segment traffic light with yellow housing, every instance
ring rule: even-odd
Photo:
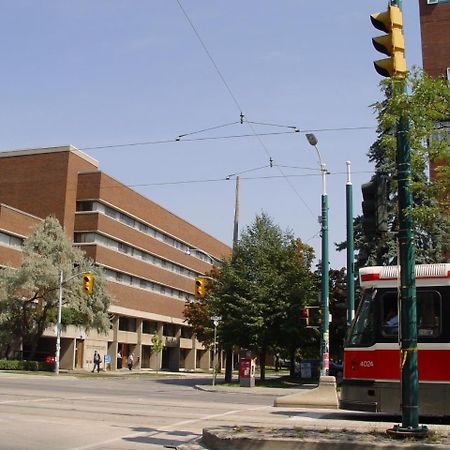
[[[403,33],[403,22],[402,13],[399,7],[394,5],[389,5],[387,11],[373,14],[370,16],[373,26],[387,34],[373,38],[372,42],[376,50],[389,56],[389,58],[374,61],[375,70],[381,75],[385,77],[398,78],[404,78],[407,70],[406,65],[406,61],[404,56],[405,48],[405,43]]]
[[[94,277],[92,273],[88,272],[84,272],[83,274],[82,272],[82,292],[90,295],[93,291]]]
[[[205,279],[201,277],[196,277],[195,280],[194,290],[194,294],[195,298],[204,298],[206,295],[206,290]]]

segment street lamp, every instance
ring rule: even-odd
[[[321,219],[320,217],[321,230],[321,302],[323,314],[322,315],[321,340],[321,348],[322,362],[321,375],[328,375],[329,363],[329,266],[328,243],[328,201],[326,181],[327,169],[317,145],[318,141],[315,135],[311,133],[306,133],[307,142],[315,148],[319,160],[322,182],[321,209]]]
[[[216,351],[216,347],[217,343],[216,344],[217,336],[217,327],[220,321],[221,321],[221,317],[219,316],[214,316],[210,318],[213,322],[214,326],[214,333],[213,354],[213,376],[212,385],[215,386],[216,382],[216,367],[217,363],[216,359],[217,359]]]
[[[207,252],[206,251],[196,247],[188,247],[185,252],[188,255],[192,255],[192,252],[195,251],[196,255],[201,254],[205,256],[210,259],[209,263],[212,265],[216,265],[217,259],[215,258]]]

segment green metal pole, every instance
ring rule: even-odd
[[[328,375],[329,367],[329,266],[328,243],[328,197],[326,191],[326,169],[324,164],[321,164],[323,187],[323,191],[321,199],[322,209],[321,223],[322,241],[322,255],[321,294],[321,301],[323,314],[322,321],[322,368],[321,375]]]
[[[408,121],[406,117],[401,117],[398,123],[397,134],[397,166],[398,186],[399,230],[398,236],[400,256],[401,304],[401,326],[400,330],[401,350],[401,375],[402,397],[402,428],[418,429],[418,380],[417,357],[417,324],[416,301],[415,272],[415,257],[412,228],[412,219],[410,213],[412,207],[410,153],[408,138]]]
[[[409,128],[409,121],[406,115],[402,113],[397,124],[397,147],[396,160],[398,184],[398,200],[399,230],[398,234],[400,267],[400,315],[401,319],[399,333],[401,348],[400,354],[402,413],[402,427],[397,428],[397,432],[427,432],[427,427],[419,428],[418,393],[419,388],[417,358],[417,320],[415,274],[415,253],[413,237],[413,224],[410,212],[413,205],[411,187],[411,153],[408,134]],[[406,94],[406,83],[398,83],[398,90],[394,89],[394,96],[399,92]],[[402,0],[391,0],[391,5],[397,6],[402,10]]]
[[[347,240],[347,327],[350,327],[354,317],[355,303],[355,295],[354,286],[355,282],[354,269],[354,239],[353,216],[353,192],[351,178],[351,161],[346,161],[347,169],[346,198],[346,210]]]

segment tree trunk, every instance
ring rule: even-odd
[[[290,351],[290,377],[293,378],[295,377],[295,362],[296,348],[291,348]]]
[[[225,378],[225,382],[229,384],[232,380],[233,358],[233,348],[231,347],[227,347],[226,349],[225,347],[226,357]]]
[[[265,362],[266,348],[265,346],[261,349],[260,356],[260,379],[261,381],[265,381]]]

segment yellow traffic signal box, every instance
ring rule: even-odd
[[[92,273],[88,272],[84,272],[83,274],[82,272],[82,292],[90,295],[93,291],[94,277]]]
[[[403,22],[402,13],[399,6],[389,5],[387,11],[373,14],[370,16],[373,26],[387,34],[373,38],[372,42],[376,50],[389,56],[389,58],[374,61],[375,70],[381,75],[385,77],[398,78],[404,78],[407,72],[406,61],[404,56],[405,48],[405,43],[403,33]]]
[[[201,277],[196,277],[195,279],[194,292],[194,296],[197,298],[204,298],[206,294],[206,290],[205,279]]]

